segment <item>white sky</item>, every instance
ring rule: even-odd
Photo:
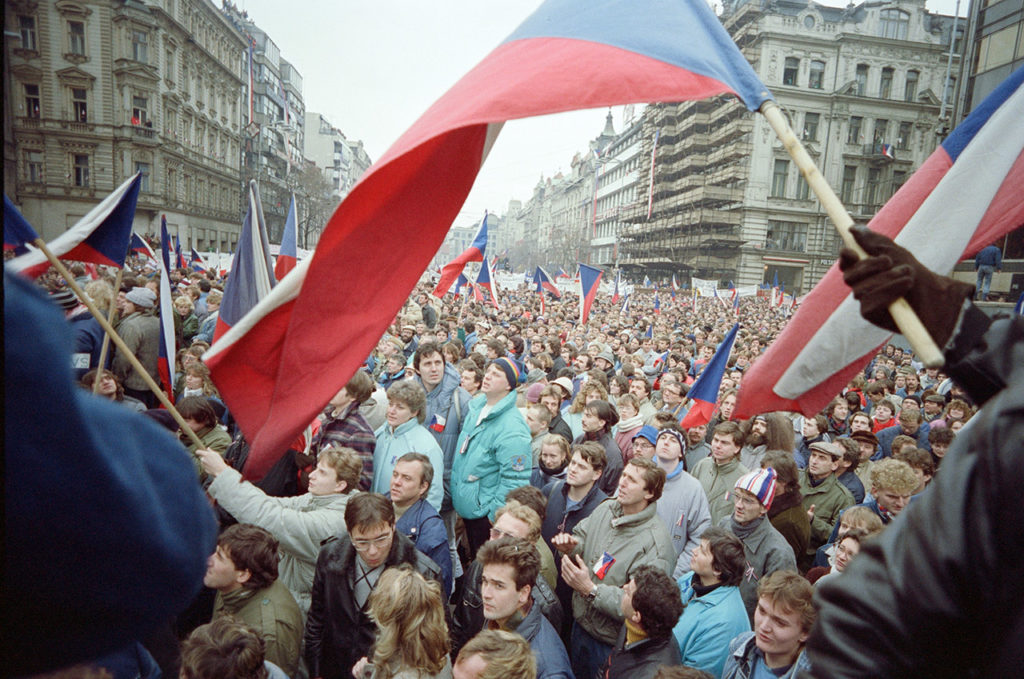
[[[542,3],[538,0],[301,0],[235,0],[280,48],[282,57],[294,65],[302,76],[306,110],[322,113],[350,139],[361,140],[374,162],[443,93],[485,56]],[[464,227],[479,220],[485,209],[503,215],[510,199],[528,200],[538,179],[569,170],[570,158],[603,130],[607,109],[566,113],[506,123],[455,224]],[[928,9],[952,15],[957,0],[926,0]],[[616,131],[621,130],[622,106],[613,110]],[[827,6],[846,6],[846,0],[823,0]],[[962,0],[959,14],[966,16],[968,1]]]

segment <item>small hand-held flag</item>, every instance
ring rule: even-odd
[[[719,391],[731,350],[740,325],[736,323],[730,330],[707,365],[693,384],[686,397],[693,401],[690,409],[680,423],[680,427],[684,429],[708,423],[712,416],[717,402]]]
[[[561,293],[550,277],[544,269],[538,266],[534,275],[534,280],[536,284],[536,292],[541,293],[542,297],[545,291],[551,294],[557,299],[561,297]]]
[[[476,283],[476,288],[486,290],[489,294],[491,302],[495,308],[500,308],[498,300],[497,290],[497,286],[493,279],[493,271],[489,262],[485,259],[481,264]]]
[[[190,258],[190,266],[193,271],[204,272],[207,270],[206,264],[200,254],[192,247]]]
[[[612,304],[617,304],[619,300],[620,296],[620,285],[621,271],[617,271],[614,283],[614,288],[613,295],[611,300]]]
[[[487,214],[486,212],[469,247],[451,262],[445,265],[442,269],[440,279],[433,293],[436,297],[443,297],[447,292],[457,277],[464,269],[466,264],[470,262],[484,262],[488,237],[487,226]]]
[[[283,232],[278,255],[275,265],[274,274],[276,279],[280,280],[297,265],[297,230],[296,205],[294,193],[291,197],[291,201]]]
[[[678,289],[678,286],[675,275],[673,273],[671,280],[671,286],[670,291],[671,299],[674,300],[676,299],[676,293]]]
[[[599,269],[580,263],[579,269],[581,289],[580,300],[580,324],[586,324],[593,302],[596,297],[603,271]]]

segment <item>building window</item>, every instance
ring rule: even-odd
[[[802,223],[783,221],[769,220],[766,239],[766,248],[770,249],[802,252],[806,250],[807,225]]]
[[[896,9],[885,9],[880,11],[880,36],[887,39],[903,40],[907,40],[907,35],[909,23],[909,13]]]
[[[18,18],[21,42],[21,48],[27,50],[37,51],[37,37],[35,17],[31,16],[19,16]]]
[[[889,121],[886,119],[877,119],[874,126],[873,143],[877,145],[883,143],[886,139]]]
[[[146,126],[148,121],[148,99],[145,97],[133,96],[132,101],[132,114],[131,125],[139,125]]]
[[[72,88],[71,92],[72,98],[73,120],[84,123],[88,121],[87,90],[83,88]]]
[[[824,74],[825,68],[825,62],[821,61],[810,61],[809,78],[808,86],[812,89],[823,89]]]
[[[844,166],[841,189],[841,198],[844,203],[852,203],[854,194],[854,188],[856,180],[857,167],[853,165]]]
[[[786,186],[789,168],[789,160],[776,159],[774,163],[774,168],[772,180],[771,197],[785,197],[786,193]]]
[[[820,118],[820,114],[810,112],[805,114],[804,120],[803,139],[807,141],[817,141]]]
[[[26,169],[25,178],[28,183],[36,184],[40,184],[44,183],[43,166],[43,152],[38,150],[29,150],[25,152]]]
[[[862,137],[862,127],[863,119],[859,116],[851,116],[849,123],[848,138],[847,142],[853,144],[861,143]]]
[[[89,175],[89,156],[86,154],[73,154],[73,177],[74,185],[80,187],[88,187],[90,178]]]
[[[68,23],[69,49],[69,53],[74,55],[85,56],[85,26],[83,22],[72,21]]]
[[[859,96],[865,96],[866,94],[869,69],[868,64],[858,64],[856,67],[856,87],[855,94]]]
[[[786,57],[784,67],[783,84],[795,86],[797,83],[797,79],[800,60],[794,57]]]
[[[40,93],[38,84],[24,84],[25,102],[25,115],[30,118],[40,118]]]
[[[799,200],[807,200],[809,197],[809,185],[803,175],[799,174],[797,179],[798,185],[796,198]]]
[[[879,94],[879,98],[887,99],[891,97],[894,69],[890,67],[885,67],[882,70],[880,81]]]
[[[910,122],[903,121],[899,123],[897,140],[896,141],[896,148],[901,149],[905,149],[909,148],[910,140],[910,136],[912,132],[912,123]]]
[[[1014,61],[1015,46],[1018,41],[1018,23],[1014,24],[983,37],[978,44],[976,62],[976,72],[980,73]],[[1018,57],[1021,52],[1017,51]]]
[[[906,181],[907,172],[905,171],[894,170],[893,175],[892,186],[892,190],[893,194],[899,191]]]
[[[904,97],[904,101],[911,102],[915,101],[919,80],[919,72],[915,70],[909,70],[906,75]]]
[[[149,163],[139,162],[135,162],[135,173],[141,173],[140,182],[140,191],[145,192],[150,192],[150,178],[151,168]]]
[[[864,201],[867,206],[876,206],[880,193],[879,189],[880,179],[880,172],[879,168],[869,168],[867,183],[865,191],[865,199]]]
[[[143,31],[132,31],[131,35],[132,49],[132,57],[136,62],[148,63],[148,34]]]

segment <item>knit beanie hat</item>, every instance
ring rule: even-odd
[[[776,471],[769,467],[767,468],[749,472],[738,479],[735,484],[734,488],[745,490],[755,495],[759,501],[766,509],[770,508],[775,493],[776,485]]]
[[[492,361],[492,365],[499,367],[504,373],[508,382],[510,389],[514,389],[524,378],[522,367],[518,362],[507,357],[502,357]]]
[[[157,299],[155,294],[149,288],[141,287],[135,287],[126,294],[126,299],[135,305],[141,308],[148,309],[153,308]]]
[[[685,439],[682,432],[673,428],[667,428],[659,431],[657,435],[659,439],[663,436],[671,436],[678,441],[682,451],[685,453],[686,449]]]
[[[71,290],[61,290],[50,293],[50,299],[66,312],[72,310],[78,306],[78,299]]]

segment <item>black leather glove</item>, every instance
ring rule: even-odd
[[[839,265],[845,281],[860,304],[862,316],[875,325],[894,332],[900,331],[888,311],[888,306],[901,297],[906,299],[940,348],[947,343],[954,329],[965,299],[973,296],[974,286],[935,273],[925,267],[908,251],[885,236],[857,225],[851,229],[854,239],[870,256],[861,261],[853,250],[844,247],[840,252]]]

